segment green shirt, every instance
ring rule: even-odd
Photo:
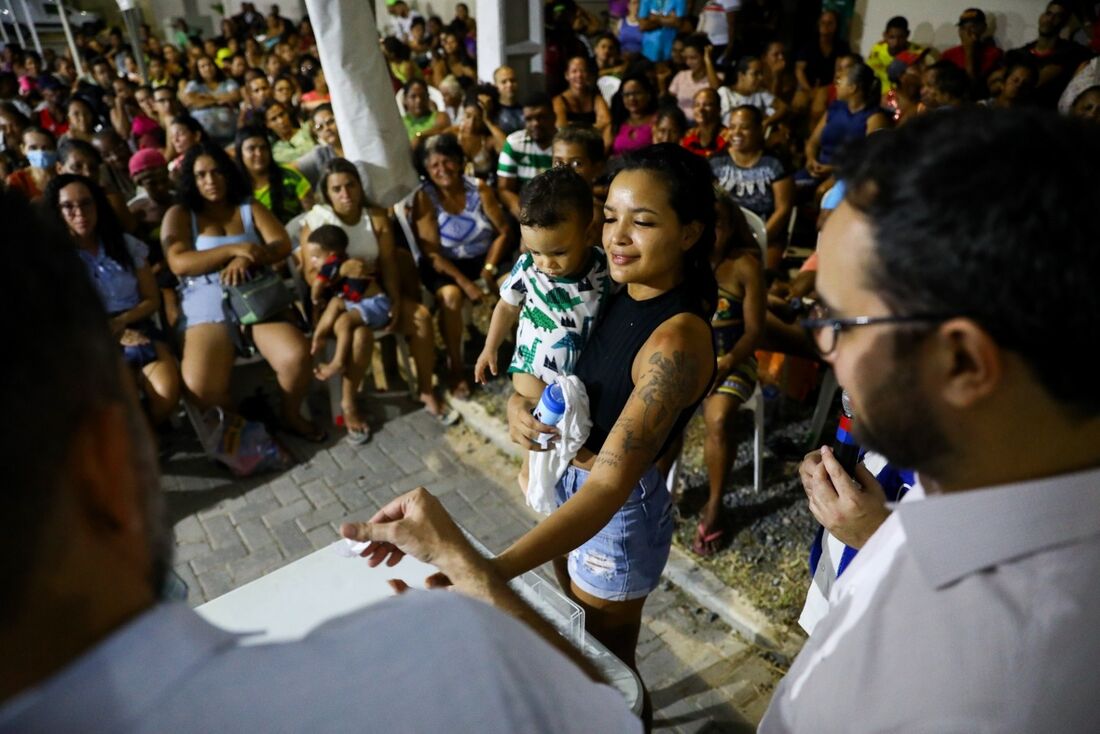
[[[253,194],[255,200],[271,210],[284,225],[291,219],[303,212],[301,202],[311,191],[311,186],[304,176],[295,170],[285,166],[280,166],[282,174],[281,184],[283,193],[282,206],[282,211],[273,211],[270,184],[254,189]]]
[[[278,164],[287,164],[292,163],[313,149],[317,144],[313,138],[307,126],[303,124],[295,133],[289,141],[276,140],[272,147],[272,156]]]

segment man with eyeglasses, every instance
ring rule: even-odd
[[[760,732],[983,731],[1094,731],[1100,712],[1095,683],[1100,641],[1093,619],[1100,597],[1100,395],[1090,341],[1100,309],[1100,194],[1093,181],[1100,140],[1094,128],[1044,112],[964,109],[918,118],[904,128],[863,139],[841,172],[849,191],[821,234],[817,283],[820,307],[806,325],[852,401],[854,434],[861,445],[918,474],[914,487],[870,535],[830,593],[831,607],[775,692]],[[864,524],[863,497],[877,494],[862,471],[853,480],[825,447],[810,486],[810,503],[833,507],[838,528]],[[1011,162],[997,153],[1014,150]]]

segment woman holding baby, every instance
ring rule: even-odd
[[[388,324],[382,328],[405,334],[416,369],[419,395],[429,413],[445,422],[454,422],[454,416],[434,393],[432,383],[435,357],[430,313],[423,305],[401,297],[393,233],[386,209],[372,206],[367,200],[357,168],[346,159],[335,158],[324,166],[318,184],[320,202],[307,214],[301,236],[300,262],[307,285],[313,286],[319,271],[316,257],[311,257],[310,232],[324,225],[334,225],[344,230],[348,238],[347,257],[363,261],[372,275],[379,280],[391,304]],[[370,436],[370,429],[356,399],[370,363],[374,336],[370,329],[356,329],[351,347],[351,357],[342,368],[342,405],[349,441],[355,444],[366,442]]]

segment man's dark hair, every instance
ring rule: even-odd
[[[894,29],[898,29],[908,33],[909,31],[909,25],[907,19],[903,16],[894,16],[887,21],[886,30]]]
[[[896,314],[960,315],[973,319],[1003,348],[1019,354],[1051,396],[1080,417],[1100,415],[1100,387],[1092,360],[1066,352],[1095,332],[1096,315],[1100,313],[1100,192],[1095,183],[1096,161],[1100,159],[1100,138],[1094,125],[1044,111],[961,108],[918,117],[905,126],[861,139],[843,156],[839,178],[848,185],[847,201],[867,216],[873,229],[875,258],[868,274],[869,283]]]
[[[946,60],[942,60],[930,65],[929,70],[933,72],[933,85],[946,97],[957,102],[962,102],[970,100],[971,81],[967,73],[951,62]]]
[[[102,157],[98,150],[90,143],[79,139],[67,137],[59,144],[57,151],[59,164],[64,165],[74,153],[79,153],[91,159],[98,167],[102,162]]]
[[[536,228],[554,227],[575,216],[586,226],[592,219],[593,201],[592,192],[586,181],[569,166],[557,166],[540,174],[526,184],[521,195],[519,219],[520,225]]]
[[[308,241],[315,244],[325,252],[342,254],[346,252],[349,242],[348,234],[341,228],[335,225],[327,224],[310,231]]]
[[[111,69],[111,64],[105,57],[101,56],[95,56],[89,63],[89,69],[93,69],[98,66],[103,65],[107,66]]]
[[[520,104],[523,108],[546,107],[552,107],[551,97],[544,92],[538,91],[533,91],[521,98]]]
[[[552,142],[561,142],[583,146],[586,157],[593,163],[600,163],[606,159],[605,150],[602,137],[594,128],[577,125],[567,125],[557,131]]]
[[[208,156],[214,160],[217,170],[225,178],[226,190],[225,202],[233,207],[243,204],[252,196],[252,190],[230,157],[221,146],[208,140],[204,140],[190,149],[185,155],[180,167],[180,174],[178,196],[180,203],[191,212],[201,212],[207,202],[199,191],[194,174],[194,165],[199,157]]]
[[[173,99],[178,99],[178,94],[176,88],[168,84],[155,85],[152,90],[155,98],[156,92],[165,91],[170,92]]]
[[[0,363],[0,386],[6,419],[15,430],[7,431],[0,452],[5,470],[4,511],[0,520],[0,623],[5,623],[19,612],[27,580],[40,566],[39,556],[51,541],[45,525],[56,508],[72,442],[91,414],[105,404],[124,401],[123,371],[120,367],[118,342],[109,333],[107,317],[84,266],[57,214],[43,215],[16,192],[0,191],[0,221],[5,222],[4,245],[18,254],[0,274],[0,285],[6,301],[18,307],[0,309],[3,333],[19,347]]]

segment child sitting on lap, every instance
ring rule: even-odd
[[[342,229],[333,225],[324,225],[310,232],[307,245],[311,248],[307,254],[318,273],[311,290],[315,324],[311,354],[318,355],[328,337],[335,335],[336,343],[333,359],[328,364],[320,364],[315,370],[315,376],[322,381],[341,373],[349,360],[354,331],[359,328],[376,329],[384,326],[390,322],[391,301],[383,291],[374,271],[364,260],[347,257],[348,237]]]
[[[588,184],[569,166],[558,166],[540,175],[527,184],[522,194],[519,221],[525,250],[499,289],[501,298],[493,312],[484,348],[475,365],[475,380],[486,383],[486,370],[497,376],[497,352],[505,337],[518,320],[515,353],[508,369],[517,393],[536,401],[546,386],[559,375],[572,375],[576,362],[612,286],[603,250],[589,245],[589,229],[592,224],[593,198]],[[526,492],[527,464],[526,458],[518,481]]]

